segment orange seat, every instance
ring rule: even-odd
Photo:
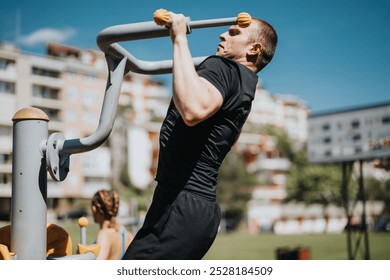
[[[12,255],[13,254],[9,251],[10,245],[10,225],[7,225],[0,228],[0,260],[10,260]]]
[[[67,232],[61,227],[57,225],[53,224],[47,224],[47,241],[46,256],[57,257],[72,255],[72,242],[71,238]],[[0,259],[11,259],[13,253],[9,252],[11,244],[11,229],[10,224],[0,228],[0,245]]]
[[[47,245],[46,256],[59,257],[72,255],[72,242],[71,238],[67,232],[61,227],[57,225],[53,224],[48,224],[47,227]]]

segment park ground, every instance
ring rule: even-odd
[[[225,234],[218,234],[217,238],[204,259],[209,260],[276,260],[276,252],[278,248],[287,247],[292,250],[298,248],[306,248],[309,252],[311,260],[348,260],[347,239],[347,234],[322,234],[300,235],[289,235],[259,234],[255,235],[238,232]],[[371,260],[390,260],[390,232],[369,232],[368,237],[369,255]],[[364,239],[362,234],[352,234],[352,247],[356,251],[354,259],[364,259]],[[72,238],[73,242],[76,246],[80,239],[80,230],[76,222],[68,223],[63,227],[68,231]],[[94,223],[87,228],[87,243],[93,243],[98,228]],[[356,247],[356,243],[360,240],[360,245]]]
[[[347,239],[347,234],[326,234],[292,235],[259,234],[255,235],[239,232],[225,234],[218,234],[217,238],[204,259],[209,260],[273,260],[277,259],[277,250],[280,248],[288,248],[292,250],[299,248],[304,248],[309,254],[310,259],[315,260],[348,260]],[[369,258],[372,260],[390,260],[390,232],[369,232],[368,236]],[[77,249],[77,245],[80,241],[80,229],[76,221],[67,221],[57,224],[66,230],[71,237],[73,246],[73,254],[75,254]],[[352,247],[356,251],[354,259],[364,259],[365,248],[363,235],[359,234],[352,234]],[[87,243],[92,244],[95,240],[98,229],[97,225],[92,223],[87,228]],[[2,221],[0,226],[5,225]],[[360,245],[355,244],[360,241]]]

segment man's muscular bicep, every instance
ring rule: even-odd
[[[203,83],[207,91],[208,95],[208,100],[207,109],[205,110],[205,114],[203,119],[207,119],[208,118],[214,114],[221,108],[223,101],[223,97],[220,91],[211,83],[206,79],[202,77],[200,77],[201,82]]]
[[[223,101],[222,95],[218,89],[211,83],[205,79],[201,77],[196,78],[195,88],[189,88],[182,92],[174,94],[173,99],[175,105],[183,119],[184,122],[189,126],[193,126],[205,120],[210,117],[214,114],[221,108]]]

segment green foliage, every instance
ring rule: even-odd
[[[366,195],[367,199],[375,200],[379,200],[384,202],[385,206],[382,214],[385,216],[390,217],[390,181],[389,179],[381,181],[373,178],[367,178],[365,181]]]
[[[131,181],[130,177],[128,173],[128,168],[126,164],[121,171],[120,178],[120,183],[112,185],[113,189],[117,190],[121,198],[125,200],[129,200],[131,198],[136,198],[138,203],[138,211],[146,211],[149,206],[150,202],[150,198],[153,196],[154,186],[151,185],[145,189],[140,189],[134,186],[134,185]]]
[[[319,203],[325,206],[331,203],[341,206],[343,205],[342,182],[342,168],[341,164],[312,164],[308,163],[306,150],[303,150],[293,155],[293,164],[287,179],[287,190],[288,196],[286,200],[291,201],[293,200],[303,202],[307,204],[315,203]],[[390,180],[381,181],[368,176],[364,181],[365,195],[365,199],[369,199],[383,201],[385,206],[382,214],[390,217]],[[353,201],[362,199],[358,192],[358,182],[351,174],[347,174],[350,178],[348,185],[348,197],[349,201]]]
[[[279,156],[282,158],[287,158],[291,161],[294,155],[293,146],[293,145],[291,140],[288,135],[286,131],[270,126],[266,126],[264,129],[264,133],[271,136],[275,137],[277,141],[277,149],[279,152]]]
[[[312,164],[308,163],[306,150],[302,150],[295,154],[291,170],[287,178],[287,190],[288,196],[287,200],[294,200],[304,202],[307,204],[316,203],[327,205],[331,203],[339,205],[342,205],[343,201],[341,188],[342,184],[342,170],[340,165],[336,164]]]

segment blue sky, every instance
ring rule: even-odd
[[[194,20],[237,16],[240,11],[245,11],[256,17],[264,19],[274,26],[279,36],[279,45],[273,61],[259,75],[264,87],[272,93],[290,94],[302,99],[313,112],[319,112],[368,105],[390,101],[390,1],[386,0],[274,0],[270,1],[254,0],[199,0],[195,1],[175,0],[140,0],[136,1],[68,0],[64,1],[50,0],[2,0],[0,12],[0,41],[17,42],[22,50],[38,53],[44,53],[45,40],[54,41],[82,48],[98,49],[96,45],[96,36],[103,29],[113,25],[152,20],[153,12],[160,7],[184,14]],[[125,43],[125,47],[138,58],[148,60],[171,59],[171,47],[169,38],[161,38]],[[191,51],[193,56],[203,56],[215,53],[218,37],[227,27],[194,30],[189,37]],[[160,79],[169,80],[169,75],[155,77]]]

